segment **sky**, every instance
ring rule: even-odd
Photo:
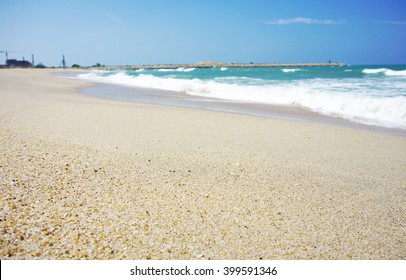
[[[41,63],[47,66],[60,66],[64,54],[68,65],[76,64],[87,66],[99,63],[103,65],[135,65],[169,63],[193,63],[201,61],[234,62],[247,63],[251,62],[262,63],[325,62],[330,60],[352,64],[406,64],[406,0],[219,0],[34,0],[0,0],[0,51],[8,50],[9,58],[32,60],[30,54],[34,54],[35,64]],[[5,64],[5,53],[0,53],[0,64]]]

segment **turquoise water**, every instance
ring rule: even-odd
[[[168,69],[152,70],[144,69],[141,73],[146,74],[150,74],[159,77],[165,78],[169,77],[183,79],[192,79],[196,78],[204,80],[209,80],[223,77],[226,78],[244,78],[283,81],[309,79],[313,79],[317,78],[322,79],[366,78],[373,78],[363,71],[369,69],[382,69],[382,72],[375,73],[374,77],[385,77],[386,75],[384,69],[395,71],[401,76],[406,77],[406,65],[386,65],[364,66],[359,66],[324,67],[280,67],[258,68],[198,68],[191,71],[193,68]],[[130,75],[139,75],[140,72],[130,71],[126,71]]]
[[[359,65],[355,66],[327,67],[280,67],[258,68],[194,68],[154,69],[99,71],[78,75],[83,79],[129,86],[141,87],[176,91],[195,96],[215,98],[222,100],[231,100],[235,102],[268,104],[300,107],[309,110],[330,116],[343,118],[354,122],[392,128],[406,129],[406,65]]]

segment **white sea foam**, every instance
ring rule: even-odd
[[[180,67],[175,69],[167,68],[159,69],[156,71],[163,72],[191,72],[195,70],[195,68],[188,68]]]
[[[191,72],[195,70],[195,68],[178,68],[177,71],[180,72]]]
[[[286,73],[290,73],[294,72],[301,71],[301,69],[287,68],[286,69],[282,69],[282,72]]]
[[[385,68],[371,69],[370,69],[367,68],[362,71],[365,74],[381,74],[381,73],[387,76],[405,76],[406,78],[406,70],[393,70]]]
[[[379,68],[377,69],[364,69],[362,72],[366,74],[372,74],[385,73],[385,71],[389,70],[385,68]]]
[[[399,71],[389,70],[389,69],[384,73],[388,76],[401,76],[406,77],[406,70],[397,70]]]
[[[403,82],[390,82],[377,85],[361,79],[336,80],[332,79],[316,79],[289,81],[268,81],[257,79],[231,77],[213,80],[164,78],[143,74],[136,76],[130,76],[123,72],[104,77],[96,73],[81,74],[80,78],[123,85],[178,91],[193,95],[245,102],[304,107],[316,112],[327,115],[341,117],[356,122],[394,128],[406,129],[406,94]]]
[[[135,72],[139,73],[144,71],[144,69],[142,68],[135,71]]]
[[[229,69],[225,67],[221,67],[220,70],[221,71],[225,71]]]

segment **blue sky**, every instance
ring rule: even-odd
[[[35,63],[42,63],[48,66],[58,66],[64,53],[68,64],[91,65],[97,63],[109,65],[131,65],[165,63],[192,63],[200,61],[241,62],[325,62],[329,60],[357,64],[406,64],[406,0],[253,0],[202,0],[198,1],[174,0],[115,0],[109,1],[97,0],[0,0],[0,50],[9,50],[9,58],[31,58],[31,54],[35,54]],[[0,63],[4,63],[5,55],[0,53]]]

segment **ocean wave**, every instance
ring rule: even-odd
[[[379,74],[383,74],[387,76],[402,76],[406,77],[406,70],[393,70],[385,68],[369,69],[367,68],[362,71],[365,74],[375,74],[373,75]]]
[[[221,67],[220,70],[221,71],[225,71],[229,69],[225,67]]]
[[[362,72],[366,74],[372,74],[385,73],[385,71],[389,70],[385,68],[379,68],[377,69],[364,69]]]
[[[285,68],[287,69],[282,69],[282,72],[286,73],[290,73],[294,72],[301,71],[301,69]]]
[[[182,72],[191,72],[195,70],[195,68],[178,68],[177,71]]]
[[[167,68],[159,69],[156,71],[163,72],[191,72],[195,70],[195,68],[188,68],[180,67],[178,68]]]
[[[401,76],[406,77],[406,70],[398,70],[398,71],[387,69],[389,70],[384,73],[388,76]]]
[[[238,76],[229,76],[227,77],[217,77],[213,79],[215,82],[222,83],[230,84],[243,85],[261,85],[268,84],[271,82],[268,80],[266,80],[258,78],[254,78],[242,76],[236,77]]]
[[[330,79],[317,79],[290,81],[281,81],[268,84],[257,84],[253,80],[248,84],[241,84],[241,77],[238,84],[235,77],[221,80],[181,79],[168,77],[164,78],[146,74],[131,76],[123,72],[108,76],[101,76],[97,73],[80,74],[80,78],[129,86],[142,87],[177,91],[192,95],[251,103],[259,103],[276,105],[299,106],[326,115],[338,117],[361,123],[394,128],[406,129],[406,96],[396,92],[404,85],[400,84],[396,89],[396,85],[388,84],[389,88],[385,89],[387,96],[382,96],[382,88],[375,85],[370,85],[370,81],[355,80],[345,81]]]

